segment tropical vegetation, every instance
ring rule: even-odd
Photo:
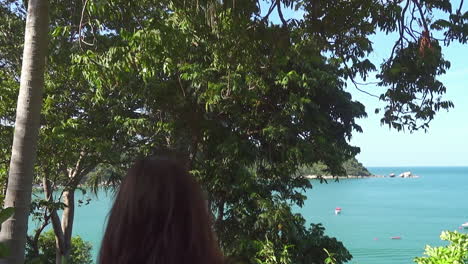
[[[341,174],[332,176],[370,176],[372,175],[366,167],[355,158],[354,157],[343,162],[342,166],[345,171]],[[328,167],[322,162],[318,162],[310,166],[306,166],[301,168],[298,172],[299,175],[307,175],[324,176],[331,175]]]
[[[447,241],[448,245],[436,247],[426,246],[424,254],[427,256],[421,257],[414,258],[414,262],[418,264],[443,264],[447,263],[460,264],[468,263],[468,233],[460,233],[456,231],[443,231],[440,236],[441,240]]]
[[[362,131],[357,120],[366,116],[365,105],[352,99],[350,90],[365,92],[384,102],[381,123],[398,130],[428,129],[437,111],[450,109],[454,105],[443,98],[446,88],[438,78],[451,66],[443,57],[442,47],[456,41],[466,44],[468,17],[462,6],[447,0],[357,1],[247,0],[202,0],[196,1],[160,0],[94,0],[84,1],[9,0],[0,2],[0,173],[7,196],[5,206],[21,205],[12,218],[3,224],[0,237],[15,248],[9,263],[21,263],[26,237],[25,223],[29,212],[32,183],[41,184],[44,196],[32,203],[32,211],[42,222],[34,233],[32,242],[40,243],[41,232],[51,224],[56,241],[56,263],[71,260],[73,252],[72,232],[76,202],[75,194],[84,183],[96,187],[117,185],[129,162],[139,156],[155,154],[167,150],[176,151],[205,189],[222,250],[232,260],[241,263],[266,263],[274,261],[297,263],[321,263],[326,260],[343,263],[353,258],[341,242],[326,235],[323,225],[307,226],[303,217],[291,211],[292,206],[302,206],[306,198],[302,192],[312,186],[308,180],[294,175],[302,168],[322,163],[332,175],[345,175],[344,162],[354,157],[360,150],[348,142],[354,133]],[[381,31],[396,37],[393,49],[379,67],[369,59],[373,51],[372,35]],[[26,16],[39,18],[49,31],[35,32],[48,41],[48,54],[20,52],[28,47],[43,48],[40,43],[29,40]],[[21,136],[21,130],[32,134],[30,149],[12,146],[12,138]],[[15,105],[28,110],[31,105],[41,106],[41,110],[30,116],[16,112],[16,118],[27,117],[23,129],[15,118]],[[360,84],[375,73],[380,90],[366,91]],[[24,82],[28,69],[23,67],[29,60],[38,81]],[[39,91],[44,83],[43,101],[39,93],[26,100],[21,91]],[[286,17],[286,10],[298,9],[302,16]],[[37,7],[49,1],[49,13]],[[40,67],[45,55],[48,61],[43,74]],[[269,18],[274,12],[280,19],[275,22]],[[36,161],[35,137],[38,132]],[[21,151],[9,153],[12,147]]]
[[[25,264],[41,264],[52,263],[56,262],[56,244],[55,235],[52,229],[40,235],[39,240],[38,247],[36,248],[32,245],[28,243],[26,247],[26,259]],[[92,245],[89,242],[83,241],[82,237],[76,236],[72,238],[72,245],[70,254],[67,264],[90,264],[94,263],[91,254]]]

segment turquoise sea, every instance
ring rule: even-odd
[[[412,259],[417,256],[422,256],[426,244],[437,245],[443,245],[439,238],[441,230],[458,230],[461,224],[468,221],[468,167],[376,167],[368,169],[374,174],[381,175],[387,175],[391,173],[399,174],[405,171],[410,171],[421,178],[375,178],[342,180],[325,184],[313,183],[313,189],[307,192],[308,199],[304,207],[299,210],[309,222],[323,223],[328,234],[336,237],[343,242],[354,257],[350,263],[363,264],[404,264],[413,263]],[[334,207],[341,207],[343,212],[339,215],[334,215]],[[400,236],[401,240],[391,240],[396,236]]]
[[[368,169],[374,174],[385,175],[392,173],[398,174],[405,171],[410,171],[421,177],[408,179],[396,178],[377,178],[340,180],[339,182],[330,181],[326,184],[321,184],[317,181],[313,181],[313,188],[306,193],[308,199],[303,207],[295,209],[302,213],[309,223],[322,223],[325,227],[328,235],[336,237],[341,240],[354,256],[351,264],[410,264],[415,256],[422,256],[426,244],[437,245],[444,244],[439,239],[440,231],[445,230],[457,230],[461,224],[468,221],[468,167],[372,167]],[[112,196],[101,192],[97,199],[93,198],[89,205],[83,206],[77,208],[74,230],[74,235],[78,235],[93,244],[95,257],[103,231],[105,219],[112,203]],[[339,215],[334,215],[334,207],[341,207],[343,212]],[[391,240],[395,236],[400,236],[401,240]]]

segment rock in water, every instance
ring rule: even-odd
[[[416,176],[414,175],[409,171],[405,172],[404,172],[399,175],[399,177],[404,178],[415,178]]]

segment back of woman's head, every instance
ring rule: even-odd
[[[199,186],[191,175],[184,168],[175,161],[163,158],[151,158],[138,161],[128,172],[120,187],[111,210],[101,247],[99,259],[99,264],[122,264],[139,263],[146,264],[221,263],[221,255],[216,243],[212,230],[205,201]]]

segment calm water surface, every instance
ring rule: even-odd
[[[413,263],[412,259],[417,256],[421,256],[426,244],[437,245],[443,244],[439,239],[440,231],[445,230],[457,230],[462,223],[468,221],[468,205],[467,201],[468,179],[468,167],[438,167],[388,168],[381,167],[377,168],[369,168],[372,173],[380,175],[397,174],[409,170],[421,177],[408,179],[396,178],[378,178],[342,180],[325,184],[313,183],[314,188],[306,193],[308,198],[303,208],[298,209],[310,223],[323,223],[329,235],[334,236],[341,240],[354,256],[350,263],[367,264],[402,264]],[[334,207],[342,207],[341,215],[334,215]],[[391,240],[395,236],[400,236],[402,240]]]
[[[382,175],[393,173],[398,174],[408,170],[422,177],[413,179],[387,178],[351,179],[323,184],[313,181],[313,188],[306,193],[308,199],[303,208],[295,208],[302,213],[309,223],[322,223],[325,227],[328,235],[336,237],[343,242],[355,258],[349,263],[356,264],[410,264],[415,256],[421,256],[426,244],[441,245],[439,235],[442,230],[457,230],[461,223],[468,221],[468,205],[467,201],[468,179],[468,167],[376,167],[369,168],[372,173]],[[78,235],[93,244],[93,253],[96,257],[104,227],[104,223],[112,202],[112,196],[102,193],[88,205],[77,208],[74,230],[74,235]],[[342,215],[334,215],[334,207],[342,207]],[[402,240],[391,240],[395,236],[400,236]]]

